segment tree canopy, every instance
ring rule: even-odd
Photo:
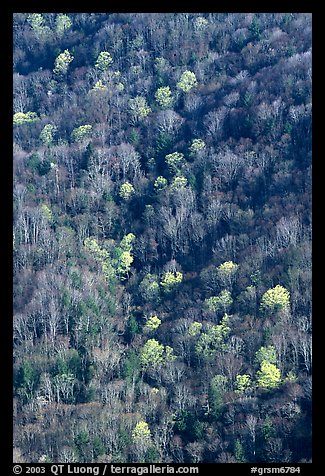
[[[196,13],[110,13],[20,12],[13,14],[13,303],[14,463],[166,463],[193,464],[206,463],[299,464],[311,461],[312,295],[311,265],[312,115],[312,15],[307,13],[206,12]]]

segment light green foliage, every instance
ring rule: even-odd
[[[80,142],[89,137],[91,133],[92,129],[92,126],[87,124],[88,125],[83,125],[78,127],[72,130],[71,137],[72,142]]]
[[[176,191],[183,189],[187,186],[188,181],[187,181],[186,177],[180,175],[175,177],[174,178],[170,186],[170,189],[175,192]]]
[[[128,182],[126,182],[121,185],[119,193],[120,197],[124,200],[128,200],[134,193],[134,188],[132,184]]]
[[[173,104],[174,100],[172,96],[171,90],[169,86],[165,86],[167,87],[162,87],[158,88],[155,94],[155,98],[158,104],[163,108],[170,108]]]
[[[206,145],[204,141],[200,139],[194,139],[191,144],[189,148],[191,155],[194,155],[201,151],[205,149]]]
[[[194,25],[195,29],[201,31],[205,29],[208,25],[209,24],[208,20],[201,16],[197,16],[194,21]]]
[[[195,75],[193,72],[186,70],[187,71],[183,72],[178,82],[177,83],[177,88],[186,93],[188,93],[191,89],[197,85],[197,80]]]
[[[144,421],[139,421],[135,427],[132,432],[132,438],[135,443],[144,442],[150,443],[151,437],[151,433],[148,424]]]
[[[198,322],[194,321],[189,328],[188,333],[190,337],[194,337],[201,333],[202,327],[202,323]]]
[[[116,276],[115,271],[111,263],[109,252],[103,248],[100,247],[97,241],[93,238],[85,238],[84,245],[87,250],[92,256],[101,266],[102,271],[107,282],[111,282]]]
[[[42,28],[44,25],[44,19],[42,15],[38,13],[34,13],[27,16],[27,22],[29,23],[33,30],[36,30]]]
[[[165,156],[165,160],[169,169],[173,172],[177,172],[178,168],[181,166],[184,161],[184,156],[183,154],[178,152],[174,152]]]
[[[154,183],[154,188],[155,186],[156,191],[160,191],[164,190],[167,186],[168,183],[166,178],[162,176],[158,176]]]
[[[261,310],[276,311],[282,310],[284,309],[288,309],[290,305],[290,294],[288,290],[280,285],[278,285],[270,289],[263,294],[260,306]]]
[[[53,142],[55,135],[57,131],[57,127],[54,125],[50,124],[46,124],[42,130],[40,134],[40,139],[43,144],[47,146],[49,146],[53,144]]]
[[[264,360],[261,364],[260,369],[257,373],[257,383],[258,387],[266,389],[270,389],[275,388],[281,383],[281,373],[279,369],[273,364]]]
[[[256,359],[260,364],[263,362],[267,362],[272,364],[276,364],[276,350],[274,346],[270,345],[270,346],[261,347],[256,353]]]
[[[53,215],[51,209],[46,204],[42,204],[40,207],[42,213],[45,218],[50,222],[53,220]]]
[[[136,96],[136,97],[129,100],[129,107],[132,120],[132,123],[136,123],[140,120],[143,119],[148,116],[148,115],[151,111],[151,109],[148,105],[146,99],[142,96]]]
[[[103,72],[107,71],[110,66],[113,62],[113,60],[110,53],[106,51],[102,51],[104,52],[100,52],[96,61],[95,66],[99,71]]]
[[[30,25],[32,29],[33,32],[38,40],[40,40],[44,39],[48,36],[51,31],[49,27],[45,25],[44,24],[44,18],[41,14],[37,13],[34,13],[27,16],[27,21]]]
[[[74,57],[71,54],[67,48],[63,53],[59,54],[55,60],[53,72],[58,75],[63,75],[67,73],[69,65],[73,61]]]
[[[231,329],[229,326],[229,322],[230,316],[227,314],[225,314],[219,325],[221,329],[221,331],[223,338],[227,337],[229,334]]]
[[[56,18],[55,24],[55,28],[58,35],[58,36],[62,37],[71,27],[72,26],[72,22],[68,15],[64,14],[58,14]]]
[[[108,88],[104,84],[102,80],[101,79],[97,81],[91,91],[100,92],[108,91],[107,90]]]
[[[144,345],[141,352],[140,356],[140,360],[142,367],[144,370],[150,367],[154,368],[161,365],[164,361],[164,346],[155,339],[149,339]]]
[[[118,275],[119,275],[121,279],[125,279],[125,275],[129,272],[131,265],[134,259],[130,252],[126,251],[123,251],[120,256],[119,258],[119,262],[117,268]]]
[[[215,312],[219,310],[224,310],[228,308],[232,305],[233,301],[230,291],[226,290],[224,290],[217,296],[213,296],[209,298],[205,299],[205,303],[208,309]]]
[[[151,332],[155,330],[160,326],[161,322],[161,321],[155,314],[154,316],[150,316],[146,323],[144,327],[145,331]]]
[[[97,241],[93,238],[86,238],[84,242],[84,245],[96,260],[101,261],[105,260],[109,258],[109,254],[108,251],[103,248],[100,247]]]
[[[125,235],[121,241],[120,244],[120,248],[124,250],[125,251],[132,251],[133,247],[132,243],[135,241],[136,237],[133,233],[128,233],[130,234]]]
[[[220,281],[225,285],[231,285],[231,284],[238,269],[238,264],[237,264],[232,261],[226,261],[219,266],[218,265],[217,271],[217,275]]]
[[[174,272],[169,272],[169,271],[164,274],[164,275],[160,283],[165,292],[169,292],[173,290],[175,287],[181,283],[183,278],[183,274],[182,273],[178,271]]]
[[[116,267],[117,273],[120,279],[125,280],[130,270],[131,265],[134,259],[131,254],[133,247],[132,243],[133,243],[135,239],[135,235],[132,233],[128,233],[130,234],[125,235],[121,241],[119,247],[116,248],[117,259],[116,263]]]
[[[204,302],[209,311],[217,311],[219,304],[219,298],[216,296],[211,296],[210,298],[206,298]]]
[[[238,375],[236,376],[235,387],[235,391],[240,394],[244,394],[245,393],[250,389],[251,385],[251,379],[250,375],[246,374],[242,374],[244,375]]]
[[[224,317],[219,325],[209,325],[204,333],[200,335],[195,347],[196,352],[198,356],[204,359],[210,359],[215,355],[218,350],[225,350],[225,341],[228,336],[230,332],[229,321],[229,317],[226,313]]]
[[[144,345],[141,352],[140,356],[140,360],[142,368],[145,372],[148,369],[154,369],[159,367],[165,364],[172,362],[176,359],[173,348],[167,345],[166,348],[155,339],[149,339]]]
[[[16,125],[20,125],[28,123],[32,123],[38,120],[39,118],[35,112],[29,112],[25,113],[21,112],[18,112],[13,115],[13,124]]]
[[[144,301],[148,302],[152,302],[159,303],[160,299],[160,290],[158,281],[156,276],[155,276],[151,274],[147,274],[144,278],[140,284],[139,289],[140,294]]]
[[[171,347],[167,345],[165,347],[165,362],[169,363],[173,362],[177,358],[174,354],[174,349]]]

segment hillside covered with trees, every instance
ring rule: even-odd
[[[311,462],[311,15],[302,13],[15,13],[14,18],[13,133],[14,147],[14,462],[145,462],[178,463]]]

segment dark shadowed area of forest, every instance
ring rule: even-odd
[[[14,462],[209,463],[311,463],[311,198],[312,86],[311,13],[15,13],[14,18],[13,80],[14,224],[13,248],[14,366]]]

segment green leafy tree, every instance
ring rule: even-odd
[[[166,109],[172,107],[174,101],[171,90],[169,86],[165,86],[167,87],[162,87],[158,88],[155,94],[155,98],[157,102],[162,108]]]
[[[132,437],[133,441],[141,440],[145,440],[149,441],[151,438],[151,433],[148,424],[144,421],[139,421],[135,427],[132,432]]]
[[[30,111],[26,113],[20,112],[18,112],[13,115],[13,124],[16,125],[20,125],[24,124],[33,123],[39,119],[39,118],[35,112],[30,112]]]
[[[120,256],[118,262],[117,269],[117,273],[119,277],[123,280],[126,279],[126,275],[127,275],[131,267],[131,265],[134,259],[130,252],[126,251],[123,251]]]
[[[235,385],[235,391],[240,394],[244,394],[250,389],[252,384],[250,375],[246,374],[241,374],[243,375],[238,375],[236,376]]]
[[[110,53],[106,51],[101,51],[98,56],[95,64],[95,68],[102,72],[102,73],[107,71],[113,62],[113,59]]]
[[[264,293],[261,300],[260,309],[265,311],[276,312],[282,310],[289,309],[290,305],[290,294],[288,290],[280,285],[278,285],[270,289]]]
[[[48,160],[44,159],[44,160],[39,162],[37,166],[37,170],[39,175],[42,176],[44,176],[48,174],[52,168],[51,162]]]
[[[170,186],[170,189],[174,192],[184,189],[187,186],[188,182],[185,176],[178,175],[176,176],[175,176]]]
[[[148,332],[152,332],[158,328],[161,324],[161,319],[160,319],[155,315],[151,316],[150,316],[146,323],[144,327],[144,330]]]
[[[15,386],[17,389],[19,394],[23,395],[24,400],[28,401],[32,398],[37,386],[38,380],[39,378],[35,369],[30,361],[26,361],[21,364],[15,376]]]
[[[116,259],[114,263],[116,271],[118,276],[121,280],[125,280],[128,276],[129,270],[130,272],[131,265],[134,259],[131,253],[133,249],[133,243],[135,239],[135,235],[132,233],[128,233],[130,234],[125,235],[121,241],[118,247],[115,248]]]
[[[256,15],[255,14],[250,25],[248,29],[251,34],[252,39],[258,41],[259,41],[261,33],[261,30],[260,23]]]
[[[65,14],[58,14],[55,21],[55,29],[58,36],[61,37],[72,27],[72,22],[69,16]]]
[[[123,237],[120,243],[119,247],[124,251],[126,251],[131,252],[133,248],[133,244],[136,238],[136,237],[133,233],[129,233]]]
[[[178,171],[179,167],[184,163],[184,154],[178,152],[174,152],[165,156],[165,160],[170,171],[174,173]]]
[[[146,453],[149,448],[152,444],[152,440],[151,433],[149,426],[145,421],[142,420],[137,423],[135,427],[132,431],[132,440],[135,446],[135,450],[136,456],[139,462],[143,462]]]
[[[101,79],[96,82],[91,91],[98,92],[103,92],[108,90],[107,86],[105,85]]]
[[[40,207],[40,209],[43,215],[47,220],[47,221],[52,222],[53,220],[53,215],[51,210],[48,205],[44,204],[43,203]]]
[[[143,371],[150,369],[156,369],[168,363],[172,362],[176,359],[173,348],[167,345],[166,348],[155,339],[149,339],[142,348],[140,355],[140,360]]]
[[[236,274],[238,269],[238,265],[232,261],[227,261],[221,264],[220,264],[218,268],[217,269],[217,275],[219,280],[223,285],[228,286],[226,285],[231,286],[233,283]]]
[[[142,96],[136,96],[136,97],[129,100],[129,109],[131,117],[131,122],[132,124],[136,124],[141,120],[148,116],[151,111],[151,109],[148,105],[146,99]]]
[[[136,334],[139,333],[139,326],[136,318],[134,317],[136,316],[131,315],[129,318],[126,326],[125,335],[126,338],[128,343],[131,343]]]
[[[279,369],[273,364],[264,360],[261,364],[260,369],[257,373],[257,386],[264,389],[271,389],[275,388],[279,386],[281,382],[281,373]]]
[[[116,276],[116,272],[112,265],[111,261],[111,257],[109,253],[106,249],[100,247],[96,239],[92,238],[85,238],[84,245],[86,249],[92,256],[101,266],[102,271],[105,278],[108,283],[114,283]]]
[[[105,446],[101,438],[97,436],[95,436],[92,443],[93,445],[93,450],[95,458],[96,458],[101,455],[105,454]]]
[[[50,124],[46,124],[42,130],[40,134],[40,139],[41,141],[44,145],[49,146],[53,144],[54,138],[57,132],[57,127],[54,125]]]
[[[92,126],[88,124],[84,125],[82,125],[74,129],[73,130],[71,134],[71,141],[74,142],[81,142],[90,136],[90,135],[92,131]]]
[[[43,15],[39,13],[34,13],[27,16],[27,21],[31,27],[34,34],[37,39],[40,40],[44,41],[47,37],[50,37],[51,29],[47,26],[45,25],[45,21]]]
[[[195,30],[200,31],[204,31],[208,25],[209,23],[207,19],[201,16],[197,16],[194,21],[194,26]]]
[[[189,328],[188,331],[189,336],[191,337],[195,337],[200,334],[200,333],[202,329],[202,323],[198,322],[193,322]]]
[[[129,383],[140,374],[142,365],[141,364],[140,358],[137,352],[133,349],[129,347],[129,348],[126,354],[126,357],[123,364],[122,373],[123,378]]]
[[[275,437],[276,433],[275,425],[274,424],[271,417],[268,415],[267,415],[264,420],[263,424],[261,426],[261,432],[264,440],[266,441],[270,439],[271,438]]]
[[[119,193],[120,197],[124,200],[129,200],[134,193],[134,188],[132,184],[128,182],[126,182],[121,185]]]
[[[173,140],[173,136],[171,132],[161,131],[160,131],[157,138],[156,143],[156,151],[159,153],[163,153],[171,147]]]
[[[178,89],[186,93],[187,93],[197,85],[197,80],[195,74],[192,72],[187,70],[182,73],[182,74],[179,80],[176,85]]]
[[[55,60],[53,72],[58,75],[64,75],[67,73],[69,65],[73,61],[74,57],[73,56],[69,51],[67,48],[63,53],[59,54]]]
[[[164,291],[168,293],[175,289],[182,281],[183,279],[183,275],[181,272],[177,271],[173,272],[167,271],[162,278],[160,283]]]
[[[234,452],[235,457],[237,462],[240,463],[246,463],[247,461],[245,454],[245,452],[242,444],[239,439],[236,439],[235,443]]]
[[[204,150],[206,147],[206,146],[205,142],[201,139],[194,139],[191,144],[189,148],[189,150],[191,155],[196,155],[200,152]]]
[[[174,349],[171,347],[167,345],[165,347],[165,354],[164,359],[165,357],[165,362],[169,363],[173,362],[177,358],[174,354]]]
[[[221,415],[223,404],[223,397],[226,391],[227,391],[228,381],[227,377],[219,374],[214,376],[211,380],[210,384],[208,397],[210,409],[210,414],[214,419],[218,419]]]
[[[276,364],[277,359],[276,356],[276,350],[274,346],[270,345],[268,346],[262,346],[256,353],[256,359],[260,364],[264,361],[272,364]]]
[[[224,290],[217,296],[213,296],[205,300],[205,303],[208,309],[215,312],[221,310],[225,311],[226,310],[232,305],[233,301],[230,291],[226,290]]]
[[[145,370],[148,368],[154,368],[160,366],[164,361],[164,346],[155,339],[149,339],[144,345],[141,352],[140,356],[140,360],[143,370]]]
[[[145,302],[158,303],[160,302],[160,289],[158,279],[155,275],[149,274],[147,274],[142,281],[139,286],[139,292],[142,298]]]
[[[200,334],[199,338],[195,346],[195,350],[199,358],[201,358],[205,360],[209,360],[215,356],[217,351],[225,350],[225,342],[229,334],[231,329],[229,326],[229,317],[226,313],[219,325],[213,325],[209,324],[204,332]]]
[[[162,176],[158,176],[154,183],[154,187],[156,191],[160,191],[164,190],[167,187],[168,183],[167,179],[166,178]]]

